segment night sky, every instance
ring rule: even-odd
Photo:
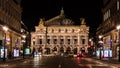
[[[75,22],[76,25],[79,25],[80,23],[80,18],[83,17],[86,19],[86,23],[89,27],[90,25],[90,31],[91,33],[95,33],[95,31],[98,26],[102,21],[102,15],[101,10],[102,4],[102,0],[22,0],[21,6],[23,11],[22,14],[22,20],[26,26],[27,26],[30,31],[34,31],[35,27],[34,29],[34,26],[37,26],[40,18],[45,18],[45,20],[47,20],[56,16],[60,14],[60,11],[62,7],[63,7],[66,17],[70,18],[71,19]]]

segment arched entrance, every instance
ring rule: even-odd
[[[83,46],[80,50],[81,52],[85,52],[85,48]]]
[[[57,47],[54,47],[52,50],[53,53],[55,54],[59,53],[57,51]]]
[[[46,54],[50,54],[50,48],[45,48],[46,50],[45,54],[46,52]]]
[[[73,51],[74,54],[77,54],[77,48],[74,48]]]
[[[62,46],[60,49],[60,53],[64,53],[64,48]]]
[[[42,53],[42,47],[39,47],[38,50],[38,52]]]
[[[69,47],[67,47],[66,52],[67,54],[71,53],[71,48]]]
[[[53,52],[57,51],[57,47],[54,47],[53,50]]]

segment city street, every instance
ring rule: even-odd
[[[4,64],[0,64],[0,68],[119,68],[112,65],[105,63],[103,63],[94,59],[88,58],[76,58],[78,57],[74,58],[68,57],[55,56],[51,56],[47,55],[49,56],[39,56],[32,59],[25,59],[24,61],[22,60],[17,61],[13,62],[6,63]]]

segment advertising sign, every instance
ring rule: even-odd
[[[108,51],[106,50],[104,50],[104,57],[108,57]]]
[[[100,57],[100,53],[101,53],[101,58],[103,55],[103,50],[97,50],[96,52],[96,56],[99,57]],[[100,51],[101,51],[102,52],[100,52]]]
[[[14,49],[14,57],[19,57],[19,50],[18,49]]]
[[[0,51],[0,58],[3,58],[4,56],[4,48],[1,48]],[[7,49],[5,49],[5,58],[7,58]]]
[[[30,48],[26,48],[25,50],[25,54],[30,54]]]
[[[106,49],[104,50],[98,50],[96,52],[96,56],[99,57],[100,55],[100,51],[101,51],[101,56],[105,58],[112,57],[112,50]]]
[[[107,49],[105,50],[104,51],[104,57],[108,58],[106,57],[112,57],[112,50]]]

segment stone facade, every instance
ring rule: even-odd
[[[64,12],[62,8],[60,15],[57,16],[53,18],[46,21],[45,21],[42,19],[41,18],[38,26],[35,26],[35,32],[31,32],[31,47],[33,48],[32,51],[35,48],[36,51],[42,51],[42,53],[48,52],[49,53],[58,52],[56,53],[66,52],[70,52],[79,53],[81,49],[84,49],[87,53],[87,48],[86,48],[88,44],[88,42],[89,28],[90,27],[86,26],[85,19],[83,18],[81,18],[81,25],[77,26],[74,26],[73,23],[74,23],[73,21],[69,19],[64,16]]]
[[[103,50],[108,49],[108,50],[111,49],[112,51],[112,56],[113,58],[118,57],[118,45],[119,41],[118,43],[119,37],[118,30],[116,28],[120,23],[120,0],[103,0],[104,4],[102,11],[103,13],[103,21],[99,26],[97,30],[97,34],[98,36],[101,35],[104,37],[102,38],[104,43],[103,48]]]
[[[20,48],[21,46],[20,47],[21,43],[21,13],[22,11],[20,5],[21,0],[0,0],[0,46],[1,46],[5,45],[3,43],[3,41],[6,36],[6,46],[8,50],[8,54],[9,52],[13,52],[13,48],[16,47]],[[8,27],[8,31],[4,33],[3,26],[7,26]]]

